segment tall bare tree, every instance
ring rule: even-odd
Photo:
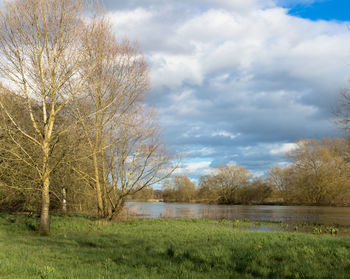
[[[85,58],[86,65],[81,71],[90,73],[89,64],[95,64],[94,74],[88,77],[88,87],[85,91],[85,93],[75,97],[74,102],[73,111],[85,135],[90,150],[90,154],[93,162],[94,172],[93,176],[86,173],[81,169],[76,171],[93,181],[96,192],[98,213],[99,217],[106,217],[108,214],[107,205],[108,201],[107,194],[107,186],[109,182],[106,176],[106,161],[105,161],[107,149],[115,144],[115,140],[111,138],[111,133],[120,128],[122,119],[125,120],[124,114],[129,111],[134,104],[141,99],[144,93],[148,88],[148,76],[146,64],[142,54],[136,46],[127,41],[117,42],[110,25],[106,20],[97,19],[96,27],[93,31],[94,40],[87,39],[84,43],[88,46],[89,52]]]
[[[65,107],[82,89],[94,66],[91,60],[89,66],[85,65],[88,48],[84,42],[89,38],[93,28],[86,28],[82,19],[85,8],[85,1],[81,0],[14,0],[5,2],[0,14],[0,71],[5,85],[11,88],[13,92],[25,99],[25,109],[22,113],[31,121],[32,130],[25,129],[15,114],[10,111],[4,102],[0,101],[0,108],[15,129],[37,150],[38,158],[33,158],[23,145],[18,146],[21,152],[17,155],[27,164],[35,169],[41,181],[41,193],[42,199],[40,227],[41,232],[45,233],[49,232],[50,180],[51,173],[56,164],[51,158],[60,135],[65,132],[57,125],[57,117]],[[41,113],[33,112],[40,107]],[[84,67],[84,73],[80,70]]]

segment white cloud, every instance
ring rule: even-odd
[[[175,170],[174,174],[177,175],[198,175],[198,174],[202,175],[209,174],[211,170],[210,164],[211,166],[211,161],[202,160],[204,161],[194,162],[187,162],[183,163],[183,165]]]
[[[261,7],[263,2],[265,6],[271,4],[272,1],[266,0],[261,1],[257,0],[236,0],[232,1],[222,0],[204,0],[205,1],[213,4],[219,7],[232,10],[233,11],[242,13],[243,12],[247,12],[257,7]],[[202,2],[203,2],[203,0],[199,0]]]
[[[227,131],[219,131],[217,132],[213,132],[211,135],[211,136],[216,137],[216,136],[227,137],[231,139],[232,140],[236,138],[241,134],[237,133],[239,134],[233,134]]]
[[[294,143],[285,143],[278,146],[276,146],[270,150],[270,154],[273,155],[282,155],[287,153],[291,151],[296,148],[297,148],[297,145]]]
[[[321,84],[328,84],[332,78],[344,79],[344,74],[338,75],[346,66],[345,60],[350,42],[346,25],[332,22],[315,22],[288,15],[286,9],[277,7],[265,9],[260,9],[257,1],[211,1],[212,8],[199,13],[195,11],[192,16],[188,15],[180,20],[174,21],[174,10],[170,9],[142,8],[131,10],[109,13],[118,36],[127,36],[140,41],[141,46],[146,46],[148,52],[146,58],[150,61],[152,86],[156,87],[164,85],[173,89],[187,83],[201,85],[208,76],[222,71],[235,72],[244,70],[248,75],[257,71],[263,70],[265,75],[273,75],[278,71],[285,71],[296,77],[313,83],[323,77]],[[221,2],[232,2],[236,6],[241,6],[246,2],[251,2],[247,5],[252,8],[250,14],[241,14],[239,9],[223,10]]]
[[[110,12],[106,15],[116,29],[121,28],[128,29],[126,28],[136,27],[141,24],[143,24],[148,21],[152,18],[152,12],[148,10],[141,8],[136,8],[138,9],[127,11],[118,11]]]
[[[148,57],[152,65],[152,70],[150,74],[153,87],[166,86],[171,88],[175,88],[181,86],[183,82],[187,82],[198,85],[202,83],[203,77],[201,71],[201,67],[198,60],[194,57],[183,55],[174,55],[163,53],[157,53]]]

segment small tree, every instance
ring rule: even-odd
[[[176,202],[189,202],[193,200],[196,196],[197,192],[195,185],[187,176],[183,175],[173,177],[171,180],[166,181],[163,185],[164,189],[164,199],[165,201]]]
[[[212,174],[201,177],[200,182],[200,188],[199,192],[202,196],[205,192],[210,193],[211,197],[215,197],[213,201],[226,204],[234,203],[238,201],[238,190],[245,187],[249,184],[249,180],[251,176],[250,172],[244,167],[239,165],[233,164],[229,164],[229,165],[217,167],[217,168],[213,170]]]
[[[217,168],[214,175],[218,191],[219,199],[219,203],[232,203],[236,202],[236,197],[238,189],[246,186],[248,183],[251,176],[250,172],[244,167],[239,165],[233,164],[229,164],[229,165]]]
[[[272,187],[267,184],[264,180],[260,179],[255,179],[246,186],[240,189],[238,193],[238,202],[243,204],[262,203],[264,202],[264,200],[270,197],[272,193]]]
[[[217,193],[218,188],[215,182],[215,178],[211,175],[205,175],[201,177],[200,178],[198,194],[198,199],[204,202],[217,202],[219,198],[218,191]]]

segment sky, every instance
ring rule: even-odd
[[[201,175],[208,174],[217,166],[233,163],[243,165],[256,177],[263,176],[271,166],[286,166],[288,162],[284,155],[294,147],[294,142],[302,138],[342,137],[342,132],[335,124],[334,110],[340,99],[340,92],[349,86],[350,68],[350,1],[346,0],[167,0],[131,0],[127,1],[105,0],[106,8],[117,38],[136,41],[142,50],[148,63],[152,89],[147,94],[147,105],[157,108],[164,138],[169,150],[183,156],[182,164],[175,173],[187,175],[196,183]]]

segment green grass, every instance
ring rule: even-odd
[[[350,278],[350,238],[285,232],[263,232],[239,230],[233,222],[224,221],[163,219],[151,220],[136,219],[119,223],[103,224],[91,219],[87,216],[70,216],[66,217],[52,216],[51,235],[43,237],[34,231],[37,220],[31,217],[7,215],[0,215],[0,278]]]

